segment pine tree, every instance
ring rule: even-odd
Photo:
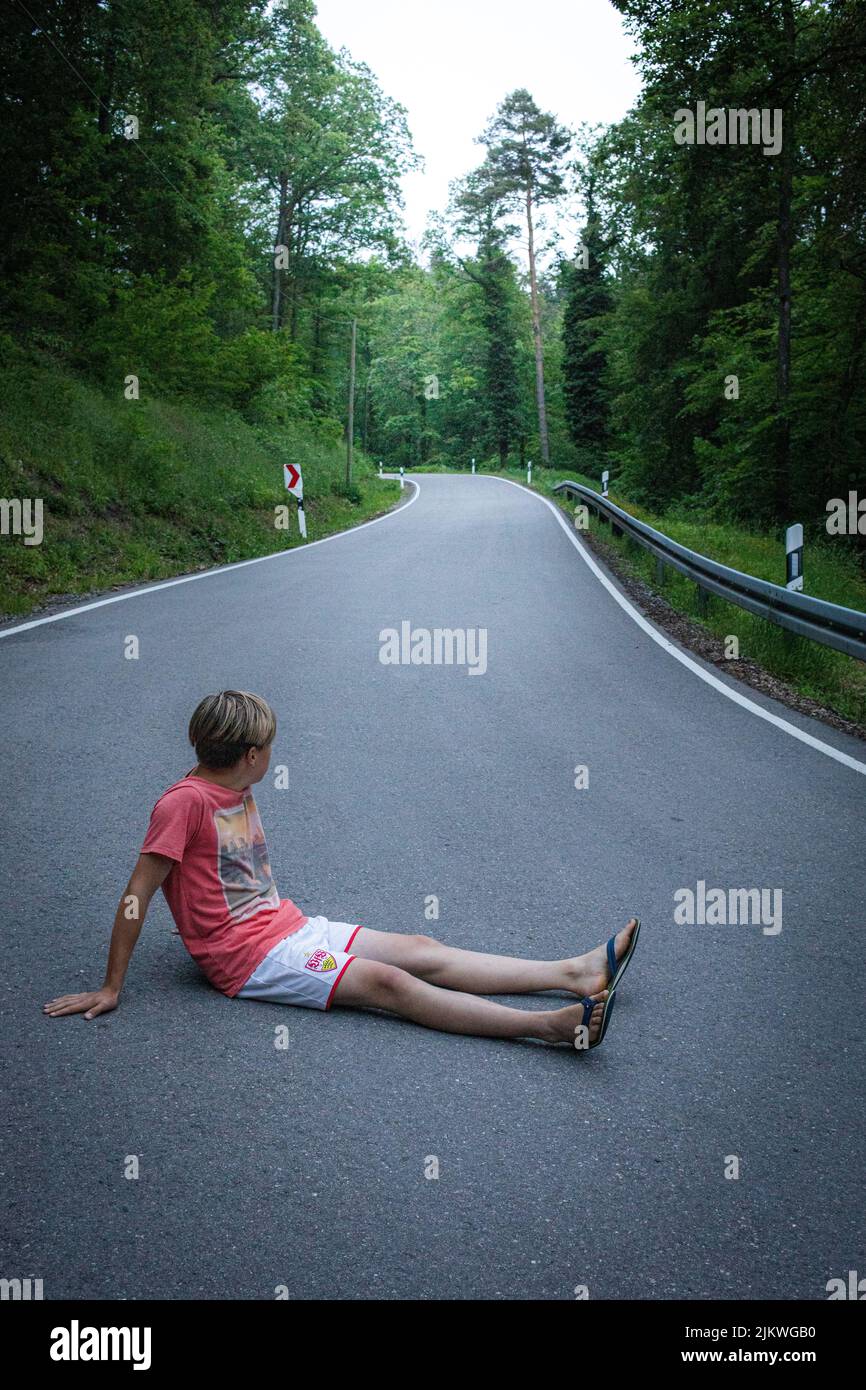
[[[545,395],[543,352],[535,243],[535,213],[542,203],[557,201],[565,189],[561,168],[562,160],[571,142],[569,133],[557,124],[552,114],[542,112],[526,89],[518,89],[505,98],[481,138],[488,150],[488,162],[500,195],[523,203],[527,223],[532,322],[536,364],[536,395],[542,464],[549,466],[550,456]]]
[[[461,260],[462,268],[480,288],[483,298],[482,319],[487,343],[485,361],[485,395],[488,441],[498,451],[501,469],[507,468],[510,446],[518,430],[520,415],[520,398],[516,359],[515,331],[513,318],[514,268],[505,251],[506,238],[515,229],[501,226],[499,222],[504,210],[501,195],[497,190],[490,166],[486,164],[456,187],[453,203],[457,231],[476,240],[477,250],[474,264]]]

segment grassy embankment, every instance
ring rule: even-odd
[[[183,400],[125,400],[121,391],[114,397],[50,365],[20,361],[0,372],[0,498],[43,498],[44,537],[40,545],[25,545],[21,536],[0,535],[0,617],[25,615],[48,600],[165,578],[300,545],[295,505],[284,490],[282,464],[291,462],[303,469],[308,540],[314,540],[386,511],[401,497],[398,483],[377,479],[371,462],[356,454],[352,489],[345,489],[345,447],[339,440],[308,425],[252,424],[236,411],[199,408]],[[275,507],[290,504],[289,531],[275,528]]]
[[[740,657],[753,660],[805,696],[823,703],[848,719],[866,728],[866,664],[787,632],[722,600],[710,598],[706,616],[699,613],[696,585],[667,568],[661,592],[668,603],[721,638],[737,635]],[[609,496],[615,504],[691,549],[744,572],[783,585],[785,581],[784,533],[768,534],[675,511],[661,516],[634,505],[613,490]],[[859,611],[866,611],[866,573],[846,537],[830,537],[819,524],[806,528],[804,563],[805,592]],[[590,514],[590,532],[599,539],[621,573],[629,574],[658,590],[655,559],[625,538],[613,538],[609,527]],[[533,469],[532,489],[551,496],[554,485],[567,478],[600,491],[599,481],[571,470],[537,469]],[[571,519],[575,501],[558,497],[554,499]],[[502,476],[526,483],[525,470],[509,469]],[[489,465],[484,472],[500,472]]]

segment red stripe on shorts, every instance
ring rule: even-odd
[[[328,997],[325,1007],[326,1011],[330,1009],[335,991],[343,975],[348,967],[356,957],[352,956],[345,963],[333,984]]]

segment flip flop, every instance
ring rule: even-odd
[[[615,951],[616,935],[612,936],[607,943],[606,949],[607,955],[607,961],[610,978],[606,986],[607,990],[612,994],[629,963],[636,947],[640,929],[640,919],[634,918],[637,924],[630,941],[629,947],[621,959],[617,960]]]
[[[575,1049],[581,1051],[589,1051],[601,1044],[604,1038],[612,1015],[615,998],[614,994],[609,991],[607,999],[603,1003],[603,1013],[601,1027],[598,1037],[584,1048],[579,1045],[576,1036],[574,1044]],[[597,1007],[599,1001],[584,997],[581,1001],[584,1012],[579,1028],[585,1026],[588,1030],[593,1010]]]

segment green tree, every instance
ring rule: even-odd
[[[605,134],[594,160],[609,233],[616,241],[616,305],[607,337],[615,386],[613,419],[623,476],[635,496],[662,503],[675,497],[703,495],[762,519],[782,521],[820,503],[820,493],[864,456],[857,383],[863,384],[863,249],[862,180],[866,135],[854,109],[862,102],[862,66],[866,52],[866,7],[831,0],[816,6],[803,0],[739,0],[723,9],[694,0],[672,7],[657,0],[614,0],[640,44],[644,89],[634,114]],[[702,100],[708,108],[782,110],[782,152],[770,158],[755,144],[676,146],[671,137],[674,112]],[[723,395],[723,382],[739,375],[739,394]]]
[[[486,340],[485,365],[485,391],[486,443],[498,452],[501,468],[507,468],[509,452],[520,425],[520,402],[517,369],[516,327],[514,314],[516,291],[514,268],[505,251],[507,239],[516,229],[501,224],[504,200],[491,167],[486,163],[453,189],[453,213],[456,235],[473,239],[477,246],[474,263],[460,258],[460,265],[480,291],[483,306],[482,317]]]
[[[566,296],[562,322],[563,361],[562,366],[565,411],[570,437],[578,447],[602,446],[606,443],[608,432],[608,389],[606,379],[606,356],[602,336],[611,307],[611,298],[605,272],[608,247],[603,234],[594,196],[592,175],[590,173],[586,193],[586,222],[581,234],[574,260],[562,265]]]
[[[542,205],[559,200],[564,190],[562,162],[571,142],[571,134],[557,123],[553,115],[541,111],[527,90],[518,89],[505,98],[482,135],[481,141],[487,148],[487,161],[496,193],[504,202],[524,208],[528,237],[528,257],[536,370],[536,393],[540,447],[543,465],[549,466],[550,458],[544,376],[544,364],[535,239],[535,214]]]

